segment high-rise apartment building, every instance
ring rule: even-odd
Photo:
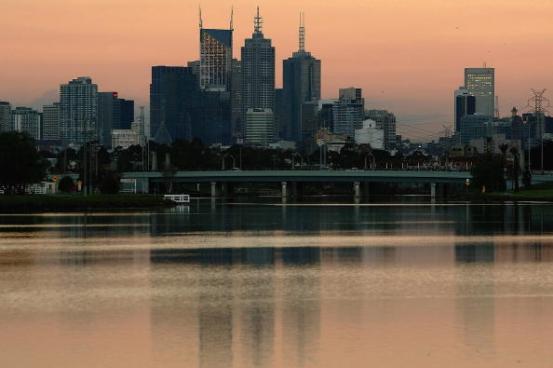
[[[97,138],[96,131],[97,97],[98,86],[92,83],[91,77],[80,77],[70,81],[66,84],[60,85],[60,132],[61,138],[64,144],[74,144],[79,145]]]
[[[41,114],[37,111],[31,108],[25,107],[16,107],[16,109],[12,111],[12,126],[14,131],[27,133],[30,136],[37,141],[41,140]]]
[[[12,124],[11,117],[11,106],[10,102],[0,101],[0,132],[4,132],[12,130],[11,125]]]
[[[361,129],[364,118],[364,99],[362,96],[362,89],[350,87],[352,88],[339,89],[339,100],[333,105],[332,110],[333,132],[337,134],[345,135],[353,139],[355,130],[356,129]]]
[[[60,103],[54,103],[51,105],[43,105],[42,122],[42,140],[47,141],[60,141]]]
[[[484,67],[482,68],[465,68],[465,82],[464,86],[470,94],[474,95],[476,100],[475,113],[491,117],[495,117],[495,69]]]
[[[262,31],[262,20],[257,7],[257,13],[254,19],[254,31],[251,38],[245,40],[245,44],[241,49],[242,61],[241,59],[242,85],[241,92],[243,121],[245,121],[246,112],[250,109],[267,109],[274,110],[275,76],[275,50],[271,43],[271,39],[266,39]]]
[[[303,141],[302,130],[302,106],[304,102],[317,101],[321,98],[321,61],[313,57],[309,52],[305,51],[305,29],[303,15],[300,15],[299,40],[299,46],[298,51],[293,53],[293,56],[283,61],[283,83],[284,105],[286,108],[284,119],[281,123],[281,138],[299,143]]]
[[[454,98],[455,114],[454,118],[455,130],[457,133],[461,131],[460,123],[462,118],[467,115],[471,115],[475,114],[476,110],[476,97],[469,92],[465,87],[459,87],[454,93]]]

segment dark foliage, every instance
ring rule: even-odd
[[[45,161],[41,156],[36,149],[34,140],[25,133],[13,132],[0,133],[0,186],[4,187],[7,194],[25,193],[25,185],[39,182],[44,178],[47,165]]]

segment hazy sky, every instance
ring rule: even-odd
[[[301,9],[306,13],[307,49],[323,61],[323,96],[336,97],[338,88],[354,85],[363,88],[368,108],[387,108],[395,112],[400,122],[434,123],[433,128],[452,121],[452,91],[463,83],[463,67],[480,66],[485,62],[496,69],[496,89],[502,114],[507,114],[513,105],[524,107],[532,88],[553,88],[553,0],[330,0],[202,0],[204,26],[212,28],[227,27],[232,4],[235,10],[234,54],[239,57],[240,47],[252,31],[255,6],[259,4],[264,21],[264,34],[272,39],[277,53],[277,86],[282,85],[282,61],[297,48],[298,13]],[[59,84],[80,75],[90,75],[103,91],[117,90],[123,98],[134,98],[138,104],[147,104],[151,65],[181,65],[198,58],[198,0],[0,0],[3,15],[0,21],[0,98],[16,104],[32,104],[54,101]],[[424,132],[407,129],[414,136]]]

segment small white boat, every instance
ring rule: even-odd
[[[169,194],[162,197],[166,200],[169,200],[178,204],[189,204],[190,202],[190,195],[184,194]]]

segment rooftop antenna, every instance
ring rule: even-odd
[[[199,28],[202,29],[203,29],[203,24],[202,15],[201,6],[199,6]]]
[[[305,50],[305,22],[304,13],[300,11],[300,16],[299,35],[299,52],[304,52]]]
[[[262,30],[262,23],[263,23],[261,15],[260,17],[259,6],[257,6],[257,7],[257,13],[254,19],[254,32],[257,34],[262,33],[261,28]]]
[[[231,8],[230,24],[230,30],[232,31],[234,30],[233,23],[233,5]]]

